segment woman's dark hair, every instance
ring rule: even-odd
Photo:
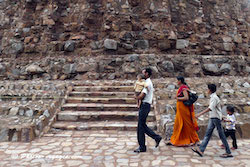
[[[180,76],[178,76],[177,79],[179,81],[181,81],[181,83],[187,85],[187,83],[185,81],[184,77]]]
[[[216,91],[216,85],[214,84],[208,84],[208,89],[212,92],[210,93],[215,93]]]
[[[234,113],[234,107],[231,105],[229,105],[226,107],[227,111],[228,111],[232,113]]]

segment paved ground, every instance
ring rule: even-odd
[[[134,166],[155,166],[153,167],[160,166],[203,167],[217,167],[232,166],[243,167],[250,166],[250,139],[244,139],[238,140],[239,149],[233,151],[234,158],[223,159],[218,156],[225,151],[219,148],[220,141],[216,140],[211,140],[203,158],[199,157],[191,151],[191,147],[180,147],[166,146],[162,141],[159,148],[154,149],[155,141],[147,137],[148,152],[139,154],[132,152],[137,146],[136,134],[133,132],[119,131],[121,132],[111,131],[64,131],[47,135],[30,143],[4,142],[0,143],[0,166],[3,167],[11,166],[20,167],[26,167],[30,166],[35,167],[54,167],[73,166],[82,167],[89,166],[93,167]]]

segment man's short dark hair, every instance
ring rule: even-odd
[[[212,92],[210,93],[215,93],[216,91],[216,85],[214,84],[208,84],[208,89]]]
[[[226,110],[232,113],[234,113],[234,106],[230,105],[228,105],[226,109],[228,109]]]
[[[152,74],[152,69],[151,68],[147,68],[146,67],[145,72],[147,72],[150,77]]]

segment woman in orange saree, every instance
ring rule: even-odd
[[[176,114],[175,120],[173,133],[170,140],[170,145],[179,146],[187,146],[192,145],[198,142],[199,140],[198,133],[197,135],[198,126],[196,118],[195,119],[194,107],[193,105],[189,106],[184,105],[183,101],[188,100],[188,92],[189,88],[185,82],[184,77],[177,77],[177,80],[179,88],[177,92],[176,99],[177,99]]]

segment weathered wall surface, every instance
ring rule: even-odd
[[[107,54],[148,53],[192,54],[221,55],[250,55],[249,43],[250,33],[250,5],[249,0],[153,0],[57,0],[0,0],[0,49],[2,57],[35,55],[36,56],[73,55],[84,56],[102,53]]]
[[[180,75],[187,77],[223,76],[249,76],[250,72],[250,57],[241,56],[205,55],[168,55],[160,54],[162,55],[152,54],[129,54],[125,55],[106,55],[82,57],[76,56],[41,57],[35,58],[22,57],[14,59],[10,58],[0,58],[0,79],[3,80],[33,79],[40,78],[47,80],[54,80],[58,79],[63,80],[67,79],[80,80],[94,80],[105,79],[109,80],[118,79],[136,79],[137,74],[141,73],[141,70],[146,67],[151,67],[153,71],[153,78],[170,77],[174,77]]]

